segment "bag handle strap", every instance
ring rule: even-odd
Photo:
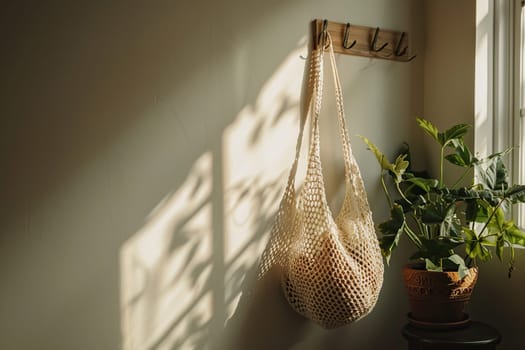
[[[334,85],[338,118],[339,132],[341,137],[343,149],[343,155],[345,167],[346,195],[351,197],[357,202],[362,203],[363,206],[369,207],[365,192],[365,188],[360,173],[359,167],[353,154],[348,130],[346,124],[346,120],[345,116],[342,89],[334,53],[332,41],[330,34],[328,32],[327,39],[327,44],[325,48],[329,55],[330,62]],[[320,146],[318,145],[311,150],[316,153],[309,155],[318,159],[320,165]],[[315,125],[312,132],[318,134],[312,137],[312,142],[319,142],[319,126]],[[313,124],[319,124],[320,100],[316,105],[319,109],[315,112]],[[321,94],[315,96],[321,99]],[[321,74],[320,79],[323,78]],[[320,84],[323,85],[321,80]]]
[[[329,42],[329,53],[334,83],[335,87],[336,103],[338,111],[338,115],[339,129],[342,141],[343,147],[343,154],[345,165],[345,176],[348,178],[350,175],[352,166],[356,163],[352,153],[350,139],[347,127],[344,109],[343,96],[339,75],[335,59],[332,42],[330,37]]]
[[[323,72],[322,65],[323,67],[323,58],[322,51],[314,48],[310,56],[310,63],[308,75],[308,83],[306,89],[305,98],[300,120],[299,132],[296,144],[296,150],[294,160],[289,174],[283,202],[295,203],[295,181],[302,145],[304,134],[305,125],[309,115],[312,111],[312,106],[318,94],[319,84],[320,76]]]
[[[329,53],[335,88],[336,101],[338,110],[339,127],[343,145],[343,155],[345,162],[345,171],[346,189],[345,198],[340,213],[344,217],[349,215],[358,217],[361,213],[361,218],[365,218],[369,226],[373,228],[373,224],[367,196],[363,180],[360,173],[359,167],[352,151],[350,139],[346,124],[346,120],[344,110],[342,90],[333,49],[330,38],[330,45],[328,49]]]
[[[350,140],[346,124],[343,100],[343,95],[334,53],[332,41],[330,34],[328,32],[327,39],[327,44],[325,48],[329,55],[331,68],[335,90],[336,103],[338,120],[339,131],[342,142],[343,150],[343,155],[345,167],[345,176],[348,181],[351,173],[351,170],[356,164],[355,160],[352,155]],[[312,143],[320,143],[319,136],[319,119],[321,107],[322,97],[323,76],[321,74],[317,82],[319,87],[316,96],[317,100],[315,106],[312,135]],[[316,145],[312,149],[316,154],[314,156],[320,158],[320,146]]]
[[[284,197],[290,203],[295,203],[295,181],[299,159],[301,151],[305,125],[309,115],[312,114],[312,128],[310,138],[309,162],[314,158],[320,164],[320,151],[319,120],[322,104],[324,78],[323,74],[324,54],[328,50],[335,89],[339,131],[341,137],[343,149],[343,155],[345,166],[345,178],[347,183],[349,182],[353,168],[357,166],[356,162],[352,154],[349,135],[347,130],[344,110],[342,90],[334,54],[332,40],[328,32],[327,39],[327,45],[318,49],[313,49],[311,54],[307,88],[306,92],[305,103],[306,108],[303,109],[299,129],[299,133],[296,144],[296,150],[294,160],[289,175]]]
[[[319,119],[322,97],[323,75],[320,73],[316,82],[314,111],[313,115],[311,137],[311,146],[309,154],[307,174],[300,197],[300,208],[303,203],[309,204],[303,209],[307,216],[314,218],[317,229],[311,232],[307,230],[311,234],[318,232],[318,228],[323,228],[329,230],[330,226],[336,225],[327,202],[322,170],[320,151]],[[327,35],[327,44],[324,49],[329,55],[335,89],[339,129],[343,147],[343,153],[345,168],[345,180],[346,190],[342,208],[337,216],[337,221],[341,220],[349,215],[359,215],[364,212],[369,211],[369,207],[364,186],[357,163],[352,153],[344,112],[343,97],[331,37]]]

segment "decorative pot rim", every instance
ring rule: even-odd
[[[409,297],[415,300],[425,300],[430,297],[437,302],[446,302],[464,300],[468,300],[477,281],[478,273],[477,267],[470,267],[468,275],[460,280],[458,271],[446,271],[442,272],[432,271],[428,271],[424,269],[417,269],[411,268],[408,263],[403,269],[403,278]]]
[[[419,263],[407,263],[403,265],[403,270],[409,270],[427,273],[449,274],[458,274],[458,272],[454,270],[437,271],[433,271],[427,270],[424,267],[420,268],[413,267],[419,265]],[[471,271],[477,274],[479,274],[479,270],[477,266],[473,266],[469,268],[468,269],[470,274],[470,270]]]

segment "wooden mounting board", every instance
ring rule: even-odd
[[[379,48],[386,43],[388,44],[379,52],[375,52],[370,48],[377,27],[371,27],[355,25],[350,24],[349,34],[347,45],[356,40],[356,44],[350,49],[344,49],[343,44],[344,36],[347,24],[328,21],[327,29],[332,40],[334,52],[342,54],[375,58],[398,61],[407,62],[415,58],[415,55],[410,55],[408,45],[409,40],[407,32],[403,36],[403,32],[383,29],[378,31],[375,47]],[[319,39],[323,26],[323,20],[317,19],[312,22],[313,43],[316,49]],[[405,48],[408,48],[401,55],[397,56],[394,51],[399,47],[399,53]],[[398,43],[402,36],[402,40],[398,47]]]

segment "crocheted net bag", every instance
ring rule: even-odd
[[[263,253],[258,273],[259,280],[275,269],[280,275],[284,295],[294,310],[326,328],[335,328],[357,320],[370,313],[377,301],[382,286],[384,266],[361,174],[352,152],[345,120],[342,93],[330,36],[326,46],[312,51],[307,92],[307,114],[301,123],[294,160],[283,197],[272,228],[269,241]],[[339,129],[342,141],[345,167],[345,197],[340,211],[334,219],[327,203],[320,156],[319,119],[323,88],[323,60],[326,52],[329,57],[335,88]],[[312,120],[306,177],[299,194],[295,194],[295,181],[305,122],[309,114]]]

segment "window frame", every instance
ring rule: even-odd
[[[510,148],[515,148],[509,157],[505,159],[511,183],[525,183],[525,173],[522,169],[525,164],[525,128],[522,115],[525,114],[523,70],[524,66],[523,58],[524,38],[522,14],[522,10],[525,0],[476,0],[476,61],[475,102],[475,134],[474,147],[477,154],[481,157]],[[520,227],[525,227],[525,205],[519,205],[511,214]]]

